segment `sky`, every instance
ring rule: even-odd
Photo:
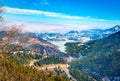
[[[33,32],[56,32],[63,33],[67,32],[71,30],[78,30],[76,31],[91,29],[105,29],[110,28],[116,25],[119,25],[120,23],[120,0],[0,0],[1,2],[4,6],[6,11],[4,14],[4,19],[6,23],[6,24],[10,25],[15,24],[24,24],[25,26],[25,30]]]

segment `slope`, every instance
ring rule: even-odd
[[[0,72],[0,81],[42,81],[40,80],[45,81],[69,81],[67,79],[63,78],[60,76],[53,74],[55,73],[47,72],[35,69],[34,67],[24,66],[20,64],[16,64],[16,63],[11,61],[7,59],[0,59],[0,69],[2,69]]]
[[[100,80],[105,77],[109,77],[109,79],[115,79],[115,77],[120,77],[120,58],[119,60],[120,56],[120,31],[108,37],[103,39],[92,41],[89,42],[84,44],[85,45],[75,45],[73,42],[72,45],[69,50],[69,47],[67,47],[68,49],[66,50],[70,53],[79,53],[79,55],[83,55],[81,56],[83,57],[77,60],[72,62],[71,65],[78,68],[79,69],[89,74],[95,78],[95,79]],[[74,48],[72,49],[74,50],[71,50],[73,45]],[[79,49],[75,50],[73,49],[77,48]],[[79,42],[78,44],[80,44]],[[68,45],[70,45],[69,43]]]

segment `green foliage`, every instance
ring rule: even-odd
[[[78,81],[94,81],[96,79],[94,79],[88,75],[81,71],[76,68],[70,67],[69,70],[71,75]]]
[[[16,49],[11,51],[11,55],[10,53],[8,57],[15,62],[23,64],[29,64],[30,60],[34,59],[39,60],[37,59],[42,59],[42,55],[40,54],[32,54],[28,52],[31,51],[29,48],[25,48],[16,46]]]
[[[80,42],[73,42],[71,43],[66,43],[65,46],[66,46],[66,50],[65,50],[67,54],[71,55],[71,56],[76,58],[80,57],[80,54],[84,55],[82,49],[86,48],[85,47],[84,45],[84,47],[79,44],[83,44]]]
[[[120,50],[119,52],[120,48],[120,32],[116,33],[106,38],[98,40],[92,41],[89,42],[79,47],[78,48],[81,48],[77,50],[78,51],[81,53],[82,53],[86,56],[85,57],[80,59],[81,60],[74,61],[70,64],[77,68],[87,73],[92,76],[99,81],[102,78],[106,76],[114,76],[112,77],[117,76],[115,77],[120,76]],[[73,50],[71,51],[75,52],[77,51],[75,50]],[[76,49],[77,47],[77,46],[76,44]],[[69,51],[68,49],[67,51]]]
[[[100,80],[105,76],[119,76],[120,72],[120,62],[119,64],[120,60],[119,57],[120,59],[120,54],[119,53],[115,53],[117,54],[114,54],[107,56],[96,58],[92,58],[88,57],[77,61],[75,61],[70,64],[77,68],[87,73],[99,81]]]
[[[46,58],[45,58],[42,60],[40,60],[34,63],[35,66],[40,66],[44,64],[58,64],[62,63],[63,64],[67,62],[61,58],[58,58],[54,56],[50,56]]]
[[[17,63],[25,64],[29,64],[29,61],[33,58],[31,56],[25,53],[17,53],[17,54],[10,56],[10,59]]]
[[[54,70],[56,74],[62,76],[62,77],[67,79],[68,78],[67,74],[63,71],[62,72],[61,68],[57,67],[59,68],[55,68]]]
[[[24,66],[20,64],[18,64],[9,60],[4,58],[5,59],[0,59],[0,70],[1,68],[0,73],[0,81],[69,81],[66,79],[62,78],[62,77],[49,72],[42,71],[38,70],[33,67]]]
[[[36,55],[32,55],[30,56],[34,59],[38,59],[38,60],[42,58],[42,55],[40,54],[34,54]]]

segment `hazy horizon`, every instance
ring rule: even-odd
[[[96,29],[105,29],[110,28],[116,25],[119,25],[120,21],[120,17],[119,16],[120,12],[120,8],[119,3],[118,5],[119,0],[110,0],[108,3],[108,0],[78,0],[74,0],[68,1],[70,0],[64,0],[64,4],[62,1],[58,0],[57,1],[51,0],[19,0],[2,0],[2,4],[3,3],[6,10],[6,12],[4,15],[4,17],[6,24],[11,24],[9,25],[16,24],[25,24],[26,26],[26,30],[32,32],[54,32],[63,33],[67,32],[71,30],[76,30],[81,31],[79,30]]]

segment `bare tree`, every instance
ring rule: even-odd
[[[25,26],[23,25],[18,25],[6,26],[2,23],[5,22],[3,20],[3,16],[2,18],[3,13],[5,10],[3,6],[3,5],[0,4],[0,57],[5,57],[9,55],[10,53],[11,55],[11,51],[14,49],[15,50],[17,45],[16,42],[18,39],[18,45],[20,46],[24,46],[25,42],[26,42],[26,38],[28,38],[27,34],[25,33],[23,33],[22,28],[23,27]]]
[[[0,1],[0,26],[2,22],[3,24],[3,17],[2,16],[5,11],[5,9],[2,4]]]
[[[10,27],[3,26],[5,27],[1,29],[3,30],[0,31],[0,52],[1,56],[7,57],[5,56],[8,55],[11,51],[11,50],[16,48],[13,46],[12,45],[15,39],[18,39],[20,35],[22,30],[21,30],[20,26],[16,25],[14,25]]]
[[[0,1],[0,42],[1,45],[2,38],[3,37],[2,33],[3,23],[2,25],[3,21],[2,15],[4,11],[3,6]],[[0,57],[2,57],[1,52],[1,47],[3,46],[0,45]]]
[[[2,15],[3,9],[1,3],[0,5],[0,21],[2,19]]]

